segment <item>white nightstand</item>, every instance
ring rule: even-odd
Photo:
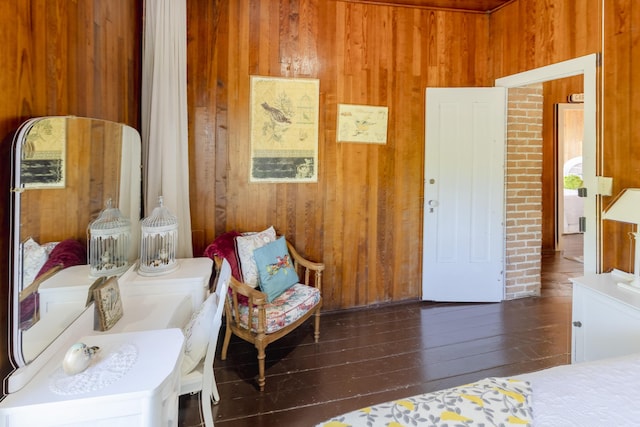
[[[640,351],[640,293],[621,288],[616,284],[621,280],[616,280],[610,273],[605,274],[592,274],[572,279],[573,285],[572,330],[572,362],[581,362],[625,355]]]
[[[178,417],[178,396],[180,380],[180,365],[182,360],[184,339],[180,329],[165,329],[151,331],[101,335],[88,335],[77,340],[88,345],[100,347],[100,352],[87,371],[68,377],[61,368],[64,352],[53,357],[23,389],[7,396],[0,404],[0,426],[38,427],[49,426],[150,426],[176,426]],[[100,379],[94,382],[81,381],[88,377]]]

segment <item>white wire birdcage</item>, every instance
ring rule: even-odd
[[[90,269],[91,276],[96,277],[118,275],[125,272],[129,266],[128,256],[131,239],[131,224],[130,220],[122,215],[121,211],[117,208],[112,206],[112,200],[108,198],[105,208],[94,221],[89,224],[87,237]]]
[[[152,276],[167,273],[174,270],[178,265],[176,258],[176,251],[178,239],[178,224],[177,217],[170,212],[163,204],[163,197],[159,196],[159,206],[157,206],[149,217],[143,219],[141,223],[141,240],[139,270],[140,275]]]

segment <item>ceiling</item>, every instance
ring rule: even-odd
[[[418,8],[433,8],[464,11],[475,12],[490,12],[514,0],[346,0],[355,3],[362,3],[391,5],[404,6]]]

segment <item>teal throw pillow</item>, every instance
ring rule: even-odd
[[[293,265],[293,261],[288,251],[285,238],[281,236],[279,239],[254,250],[253,254],[257,266],[259,277],[261,290],[266,294],[268,302],[271,302],[294,284],[298,283],[299,279]]]

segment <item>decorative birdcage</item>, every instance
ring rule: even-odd
[[[149,217],[143,219],[141,223],[141,240],[139,270],[139,274],[149,276],[164,274],[172,271],[178,267],[176,256],[176,251],[178,239],[178,222],[176,216],[171,213],[163,204],[163,197],[159,196],[159,206],[157,206]]]
[[[89,224],[87,240],[88,244],[88,251],[91,276],[96,277],[118,275],[125,272],[129,266],[128,255],[131,242],[131,222],[128,218],[124,217],[119,209],[112,206],[112,200],[108,198],[105,208],[94,221]]]

